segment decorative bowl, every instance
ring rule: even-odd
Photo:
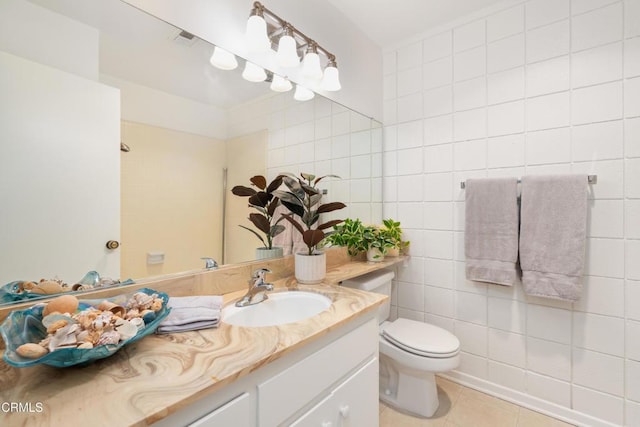
[[[87,364],[93,361],[111,356],[121,348],[142,338],[154,332],[171,310],[167,305],[169,299],[168,294],[144,288],[127,294],[122,294],[115,297],[91,300],[80,300],[78,310],[83,310],[92,306],[97,306],[103,301],[107,300],[119,305],[125,305],[131,296],[138,291],[149,295],[156,294],[163,299],[162,308],[155,313],[155,319],[147,324],[132,337],[116,344],[101,345],[90,349],[64,348],[50,352],[37,359],[28,359],[17,354],[16,349],[24,343],[36,343],[47,336],[46,328],[42,325],[42,313],[45,303],[35,305],[29,309],[12,311],[0,326],[0,334],[5,343],[6,348],[3,355],[3,360],[10,365],[16,367],[28,367],[43,364],[55,367],[67,367],[80,364]]]
[[[75,294],[87,290],[103,288],[114,286],[121,286],[136,283],[132,280],[128,279],[122,282],[116,281],[109,285],[101,285],[101,276],[95,271],[89,271],[76,285],[84,285],[86,288],[82,290],[72,290],[69,288],[63,292],[45,294],[21,291],[20,284],[26,282],[22,280],[13,281],[5,285],[0,287],[0,304],[4,304],[20,302],[31,300],[47,298],[64,294]]]

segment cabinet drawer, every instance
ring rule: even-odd
[[[378,400],[378,358],[372,360],[343,382],[326,398],[295,421],[289,427],[352,427],[377,426],[379,421]]]
[[[189,425],[189,427],[209,427],[232,426],[255,426],[255,409],[251,403],[250,397],[248,393],[244,393],[220,407]]]
[[[378,326],[375,318],[339,338],[324,348],[263,383],[258,385],[259,413],[260,427],[266,427],[277,426],[338,381],[363,362],[366,358],[376,354],[378,347]]]

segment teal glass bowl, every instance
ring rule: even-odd
[[[106,300],[124,306],[133,294],[137,292],[142,292],[148,295],[156,294],[163,299],[162,308],[157,312],[154,320],[147,324],[134,336],[117,344],[110,344],[98,346],[90,349],[65,348],[50,352],[37,359],[24,358],[16,353],[16,349],[24,343],[37,343],[47,336],[46,328],[42,324],[42,313],[45,303],[38,304],[28,309],[12,311],[0,326],[0,334],[5,343],[5,350],[2,359],[8,364],[18,368],[35,366],[42,364],[57,367],[67,367],[77,365],[87,364],[93,361],[111,356],[121,348],[142,338],[154,332],[171,310],[167,305],[169,298],[167,294],[147,288],[143,288],[133,292],[112,297],[92,300],[80,300],[78,311],[83,310],[91,306],[95,306]]]

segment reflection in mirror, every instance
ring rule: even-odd
[[[4,202],[0,272],[0,285],[17,280],[58,279],[74,285],[90,270],[118,281],[204,269],[203,257],[212,257],[220,263],[237,263],[254,259],[259,240],[239,225],[251,228],[246,198],[234,197],[229,190],[236,185],[246,185],[254,174],[264,175],[270,180],[281,172],[335,174],[343,179],[325,182],[328,200],[347,203],[340,217],[358,217],[371,222],[381,221],[381,130],[378,123],[320,96],[305,102],[294,101],[293,92],[277,93],[270,91],[268,83],[251,83],[242,79],[243,60],[235,71],[221,71],[209,65],[213,45],[117,0],[10,0],[0,5],[0,65],[0,91],[4,94],[0,110],[0,188]],[[117,250],[107,249],[105,243],[112,240],[122,243]],[[130,150],[120,151],[121,142]]]

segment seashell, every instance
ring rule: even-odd
[[[111,324],[112,319],[114,315],[109,311],[102,311],[95,319],[92,323],[91,327],[95,329],[103,329],[107,326]]]
[[[47,304],[43,310],[43,317],[50,313],[56,312],[65,313],[73,313],[77,310],[79,303],[78,299],[72,295],[63,295],[53,299],[49,302]]]
[[[125,318],[129,320],[134,318],[138,318],[140,317],[140,313],[138,309],[137,308],[133,308],[128,310],[127,311]]]
[[[97,345],[117,344],[120,340],[120,333],[114,330],[114,331],[103,332],[98,340]]]
[[[51,294],[63,292],[63,288],[59,282],[51,280],[45,280],[37,284],[32,290],[33,293],[37,288],[42,292],[36,292],[38,293]]]
[[[38,285],[34,282],[29,281],[27,282],[23,282],[22,284],[22,288],[25,290],[31,290]]]
[[[41,357],[47,354],[47,349],[37,344],[33,343],[27,343],[17,347],[16,351],[20,356],[31,359],[36,359]]]
[[[112,286],[120,283],[119,282],[119,281],[106,277],[102,277],[97,285],[97,286],[101,286],[105,287]]]
[[[94,347],[92,342],[86,341],[76,347],[79,349],[91,349]]]
[[[98,305],[98,309],[111,312],[116,316],[121,317],[125,317],[126,312],[125,308],[110,301],[104,300],[106,301],[103,301]]]
[[[154,298],[153,303],[152,303],[150,308],[155,312],[160,310],[162,307],[164,301],[160,298]]]
[[[157,297],[157,294],[149,295],[142,292],[135,292],[132,296],[127,303],[127,308],[147,309],[151,306],[155,297]]]
[[[153,322],[154,319],[155,321],[156,316],[155,312],[151,310],[145,310],[141,312],[141,316],[143,320],[146,324]]]
[[[52,336],[48,347],[51,352],[61,348],[70,347],[75,347],[77,343],[77,338],[75,333],[80,327],[76,324],[70,324],[56,331],[55,335]]]
[[[87,330],[82,330],[76,334],[77,341],[87,341],[89,338],[89,331]]]
[[[81,291],[91,289],[93,288],[93,286],[84,284],[77,283],[72,286],[72,290],[75,291]]]
[[[61,320],[67,321],[66,324],[77,323],[77,321],[71,317],[61,313],[55,312],[56,313],[51,313],[42,318],[42,323],[45,328],[49,328],[53,324]]]
[[[66,326],[67,326],[68,322],[66,319],[60,319],[50,323],[50,324],[47,328],[47,333],[49,334],[53,334],[58,330]]]
[[[139,317],[137,317],[129,320],[129,324],[130,323],[136,326],[139,331],[145,327],[145,323],[143,319]]]
[[[41,346],[41,347],[48,348],[49,344],[50,341],[52,336],[50,335],[49,335],[43,339],[37,344]]]
[[[117,319],[115,325],[115,329],[120,335],[120,339],[124,341],[135,336],[138,332],[138,327],[132,323],[126,320],[122,319]]]

